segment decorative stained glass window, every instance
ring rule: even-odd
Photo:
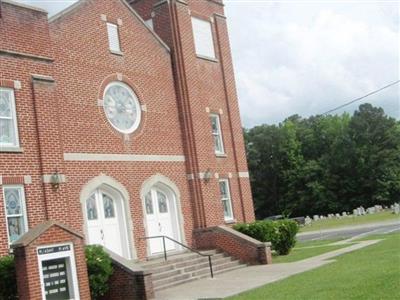
[[[214,114],[210,116],[211,121],[212,135],[213,136],[215,153],[218,154],[224,154],[224,150],[222,136],[221,128],[220,123],[220,119],[219,115],[216,115]]]
[[[26,232],[27,228],[26,214],[24,206],[25,201],[24,196],[24,191],[22,186],[3,186],[3,190],[6,210],[6,214],[9,242],[11,243],[18,239],[20,236]]]
[[[87,200],[86,204],[87,216],[88,220],[97,220],[98,218],[97,207],[96,203],[95,194],[94,194]]]
[[[145,201],[146,213],[149,215],[154,213],[153,206],[152,198],[151,194],[151,190],[145,197]]]
[[[229,181],[226,179],[224,179],[219,181],[219,183],[221,199],[224,211],[224,218],[226,221],[233,220],[233,215],[231,199],[229,188]]]
[[[17,147],[19,146],[18,137],[15,106],[14,91],[8,88],[0,88],[0,146]]]
[[[162,213],[167,213],[168,211],[167,201],[167,197],[162,193],[158,191],[157,192],[158,204],[159,208],[159,212]]]
[[[110,198],[110,197],[105,194],[103,194],[104,213],[105,218],[114,218],[115,216],[114,200]]]

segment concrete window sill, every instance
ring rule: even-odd
[[[0,153],[23,153],[23,148],[19,147],[0,146]]]
[[[118,51],[110,50],[110,53],[115,55],[122,56],[123,56],[123,52]]]
[[[197,55],[196,54],[197,58],[208,61],[216,63],[220,62],[215,58],[209,57],[207,56]]]

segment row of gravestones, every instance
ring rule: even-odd
[[[346,212],[342,212],[342,214],[337,213],[335,214],[328,214],[327,216],[321,215],[314,215],[312,219],[308,216],[306,216],[305,221],[305,225],[309,225],[314,221],[316,221],[326,219],[334,219],[332,218],[340,219],[344,217],[355,216],[360,216],[368,214],[373,214],[381,212],[384,208],[380,205],[375,205],[375,206],[367,208],[366,211],[362,206],[357,208],[353,210],[353,214],[352,215]],[[400,204],[396,203],[390,206],[391,211],[395,214],[400,214]]]

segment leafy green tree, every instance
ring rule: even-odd
[[[383,109],[364,104],[351,116],[346,113],[341,115],[315,116],[304,118],[294,114],[279,125],[261,125],[245,131],[246,147],[257,219],[261,219],[274,214],[282,214],[294,216],[331,213],[351,210],[361,204],[365,207],[377,204],[388,205],[400,199],[400,122],[385,115]]]

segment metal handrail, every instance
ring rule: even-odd
[[[158,236],[144,237],[140,239],[147,239],[162,238],[163,240],[163,244],[164,258],[166,262],[167,260],[167,254],[165,240],[166,238],[175,243],[201,256],[207,256],[208,258],[210,271],[211,277],[212,278],[214,277],[213,270],[212,262],[211,257],[214,255],[210,254],[205,254],[198,251],[189,247],[189,246],[183,244],[167,236],[161,235],[163,236]]]

